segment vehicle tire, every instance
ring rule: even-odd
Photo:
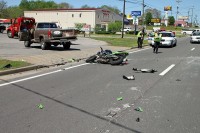
[[[118,58],[116,59],[112,59],[114,58],[110,59],[110,64],[113,65],[118,65],[122,64],[123,61],[125,57],[123,56],[118,56]]]
[[[11,31],[9,31],[8,30],[7,35],[9,38],[13,38],[12,35]]]
[[[173,42],[172,40],[170,47],[171,48],[173,48],[174,44],[173,46]]]
[[[30,47],[32,42],[30,41],[24,41],[24,46],[26,47]]]
[[[175,48],[177,45],[177,43],[175,43],[174,46]]]
[[[96,55],[92,55],[94,56],[90,56],[87,60],[86,58],[86,63],[94,63],[95,59],[96,61],[97,56]]]
[[[69,42],[65,42],[63,45],[63,48],[66,50],[70,49],[71,44],[70,40]]]
[[[5,31],[2,29],[0,31],[2,33]]]
[[[40,42],[41,44],[41,49],[43,50],[47,50],[48,46],[49,45],[45,42],[43,38],[42,37]]]
[[[186,32],[184,32],[183,35],[186,35]]]

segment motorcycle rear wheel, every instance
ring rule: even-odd
[[[122,64],[123,61],[125,57],[123,56],[118,56],[118,58],[116,59],[112,58],[111,60],[110,58],[110,64],[113,65],[118,65]]]
[[[96,55],[92,55],[94,56],[90,56],[87,60],[86,58],[86,63],[94,63],[95,59],[97,58]]]

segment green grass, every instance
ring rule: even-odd
[[[101,37],[91,37],[92,39],[104,41],[108,43],[109,45],[114,46],[131,47],[137,47],[137,38],[119,38],[105,37],[107,38]],[[147,45],[147,40],[144,40],[144,45]]]
[[[13,61],[4,59],[0,59],[0,71],[12,69],[17,68],[24,67],[32,64],[22,61]],[[12,66],[9,68],[4,68],[4,66],[8,65],[9,64]]]

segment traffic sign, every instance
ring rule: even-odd
[[[141,11],[131,11],[131,15],[134,16],[141,16]]]

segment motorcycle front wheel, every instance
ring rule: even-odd
[[[94,56],[90,56],[87,60],[86,58],[86,63],[94,63],[94,62],[97,57],[96,55],[92,55]]]
[[[118,65],[122,64],[123,61],[125,57],[123,56],[118,56],[118,58],[117,59],[113,58],[110,59],[110,64],[113,65]]]

